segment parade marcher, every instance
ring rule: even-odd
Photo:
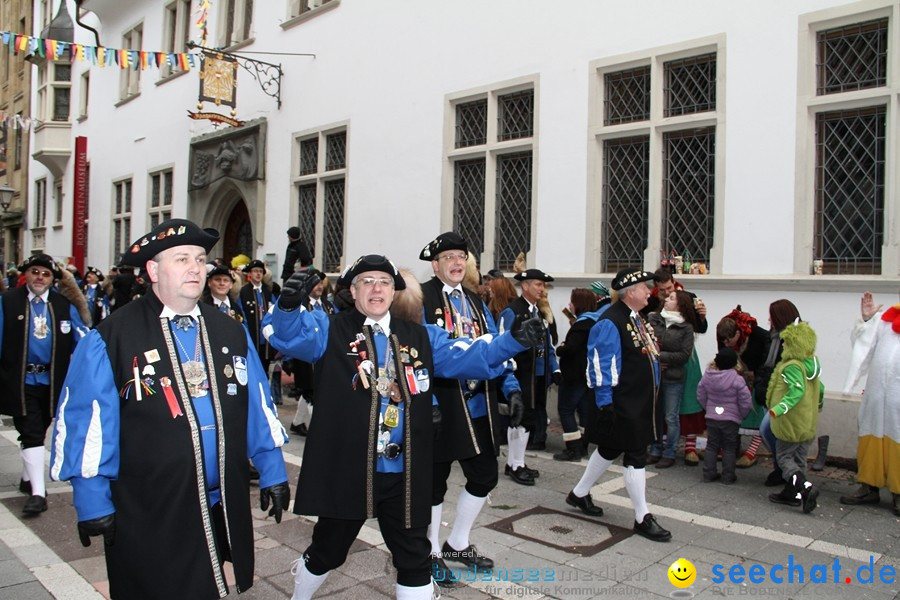
[[[247,459],[251,457],[260,472],[260,506],[279,522],[291,495],[280,447],[287,437],[275,414],[262,368],[244,327],[206,303],[199,303],[206,277],[206,255],[219,239],[218,233],[180,218],[163,222],[132,244],[123,261],[146,269],[152,286],[148,293],[114,313],[80,343],[72,362],[80,366],[69,373],[57,416],[51,461],[52,478],[71,482],[81,544],[90,546],[90,537],[103,535],[110,594],[112,599],[189,598],[199,600],[225,597],[228,593],[223,561],[231,561],[237,590],[245,591],[253,584],[254,552]]]
[[[312,364],[304,361],[294,359],[289,361],[294,379],[294,385],[298,398],[297,408],[289,430],[300,436],[306,436],[311,418],[315,392],[314,370]],[[308,269],[309,277],[316,276],[321,280],[311,289],[305,308],[311,311],[315,310],[322,311],[329,315],[336,313],[333,304],[323,295],[327,281],[326,275],[322,272],[315,269]]]
[[[266,373],[268,373],[270,364],[276,353],[269,345],[262,333],[262,321],[270,306],[273,302],[273,292],[271,287],[263,281],[266,274],[265,264],[260,260],[256,259],[251,261],[243,267],[243,272],[247,274],[249,281],[240,290],[239,295],[241,307],[244,317],[244,323],[254,344]]]
[[[240,305],[236,300],[234,292],[235,280],[231,270],[225,265],[217,265],[207,274],[207,290],[202,297],[201,301],[214,307],[224,314],[240,323],[244,322],[244,315]]]
[[[558,410],[563,431],[563,440],[566,447],[560,453],[554,454],[554,459],[562,461],[580,461],[583,456],[587,456],[587,446],[583,437],[583,430],[592,414],[593,392],[587,385],[586,377],[587,365],[587,345],[590,332],[600,315],[608,308],[610,301],[609,291],[600,281],[592,283],[592,289],[576,288],[571,292],[569,309],[575,319],[564,340],[556,349],[562,375],[558,397]]]
[[[293,600],[309,599],[331,571],[342,564],[365,519],[376,517],[397,571],[396,596],[401,599],[432,598],[431,565],[427,527],[429,522],[435,428],[440,426],[441,414],[432,393],[433,377],[488,380],[504,372],[504,360],[521,350],[526,343],[537,343],[543,333],[537,320],[518,324],[510,336],[501,336],[490,342],[484,337],[471,341],[450,338],[444,330],[392,317],[390,311],[395,291],[405,289],[405,282],[393,264],[384,256],[370,255],[361,257],[345,270],[337,284],[349,286],[354,299],[354,307],[331,316],[303,308],[306,297],[319,278],[300,271],[290,277],[273,311],[266,318],[265,332],[272,345],[286,355],[315,363],[318,401],[306,440],[294,513],[318,516],[310,545],[294,565],[295,584]]]
[[[69,272],[63,273],[49,255],[39,254],[30,257],[23,265],[25,285],[11,289],[0,296],[0,382],[4,391],[0,398],[0,414],[11,415],[20,443],[23,469],[18,489],[28,496],[22,510],[24,514],[35,515],[47,510],[44,466],[46,433],[53,419],[73,350],[88,331],[81,314],[88,312],[85,299]],[[53,288],[54,280],[60,280],[59,291]]]
[[[858,489],[840,498],[842,505],[879,504],[879,488],[887,487],[892,495],[892,509],[895,515],[900,516],[900,365],[896,359],[900,354],[900,303],[895,304],[876,318],[882,307],[875,306],[871,292],[864,292],[861,301],[861,318],[853,331],[853,353],[844,393],[850,393],[857,381],[868,375],[858,415]]]
[[[546,404],[548,386],[561,381],[561,374],[552,341],[556,336],[555,323],[550,323],[546,330],[545,342],[537,347],[527,349],[515,357],[515,375],[522,389],[525,412],[521,424],[517,427],[510,426],[507,433],[509,447],[506,474],[519,484],[532,485],[539,474],[536,470],[527,468],[524,461],[526,449],[543,450],[546,446],[547,415]],[[545,284],[554,281],[552,277],[537,269],[528,269],[515,275],[515,279],[520,282],[522,293],[500,314],[498,326],[501,332],[506,331],[514,321],[529,318],[540,318],[546,322],[546,317],[539,309],[538,302],[546,293]]]
[[[105,277],[101,270],[91,266],[88,266],[85,271],[84,282],[82,286],[83,293],[86,299],[88,308],[91,314],[91,324],[94,328],[105,318],[110,315],[110,305],[107,290],[99,284],[104,283]]]
[[[112,312],[116,311],[131,302],[136,290],[139,286],[134,270],[131,266],[120,264],[117,269],[117,273],[112,279],[112,286],[113,290],[110,302],[110,308]]]
[[[298,262],[301,268],[309,267],[312,263],[313,257],[309,247],[306,242],[302,237],[299,227],[293,226],[287,230],[287,234],[289,242],[285,251],[285,257],[282,269],[281,279],[284,283],[295,271]]]
[[[479,554],[468,538],[475,520],[485,503],[488,494],[498,483],[498,456],[502,433],[499,429],[499,402],[501,390],[511,408],[509,412],[521,415],[523,409],[520,386],[511,369],[497,380],[433,378],[432,390],[439,403],[442,416],[440,432],[435,443],[430,535],[433,569],[445,571],[444,559],[459,561],[475,571],[493,568],[493,560]],[[422,285],[424,322],[443,328],[453,338],[472,340],[486,334],[497,335],[497,327],[481,297],[463,285],[467,262],[468,248],[466,241],[455,232],[445,232],[427,244],[420,253],[419,260],[430,261],[435,277]],[[439,545],[439,532],[448,479],[454,461],[458,461],[467,482],[457,501],[456,518],[449,536],[443,546]],[[438,578],[439,584],[448,580]]]
[[[652,329],[640,314],[649,299],[650,290],[645,282],[653,280],[653,273],[627,268],[618,272],[610,285],[619,297],[600,317],[591,331],[588,346],[588,383],[594,389],[597,412],[596,420],[585,429],[588,440],[599,445],[591,457],[582,477],[565,501],[590,516],[602,516],[602,508],[594,505],[590,493],[591,488],[617,457],[624,454],[623,461],[625,486],[635,512],[634,532],[651,540],[663,542],[671,540],[671,533],[660,526],[648,508],[646,500],[646,475],[647,445],[657,437],[656,415],[660,374],[658,344]]]

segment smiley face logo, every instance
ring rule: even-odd
[[[672,564],[667,571],[669,580],[673,586],[680,588],[686,588],[693,584],[696,578],[697,572],[693,564],[684,558],[680,558]]]

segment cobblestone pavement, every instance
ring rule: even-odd
[[[736,485],[702,484],[700,469],[679,465],[661,472],[648,467],[647,495],[651,511],[674,536],[670,543],[655,543],[631,534],[634,515],[624,487],[621,467],[615,464],[592,491],[595,502],[606,510],[602,519],[591,519],[565,505],[565,498],[588,463],[554,462],[551,453],[562,446],[558,427],[552,428],[548,452],[528,453],[528,464],[542,473],[535,487],[519,486],[504,475],[478,519],[471,539],[480,552],[495,559],[497,571],[443,592],[443,599],[503,598],[715,598],[739,596],[900,599],[900,519],[889,510],[890,495],[882,489],[882,505],[853,507],[840,505],[837,498],[855,488],[853,472],[830,467],[810,477],[821,490],[818,509],[810,515],[766,500],[773,489],[761,485],[772,464],[764,457],[752,468],[739,471]],[[48,486],[49,510],[36,518],[25,519],[20,512],[25,499],[17,490],[21,467],[15,431],[6,423],[0,427],[0,599],[100,599],[109,595],[101,543],[84,549],[78,541],[69,485],[52,483]],[[289,599],[293,585],[290,565],[309,543],[313,521],[289,513],[279,525],[255,509],[256,581],[241,599]],[[330,575],[316,597],[351,599],[394,598],[394,569],[374,520],[364,527],[346,563]],[[670,565],[680,557],[692,562],[697,573],[695,582],[687,589],[674,588],[667,575]],[[464,481],[455,466],[444,510],[443,542],[454,517],[456,496]],[[293,435],[285,450],[291,482],[296,482],[304,439]],[[286,398],[279,415],[287,425],[297,403]],[[460,579],[470,578],[466,572],[455,572]]]

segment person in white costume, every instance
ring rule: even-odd
[[[861,378],[868,374],[858,416],[858,480],[860,487],[851,494],[840,498],[842,505],[876,504],[880,502],[879,489],[886,486],[892,494],[892,507],[894,514],[900,516],[900,359],[900,302],[881,313],[882,305],[875,305],[871,292],[866,291],[861,298],[861,317],[851,335],[853,350],[844,392],[849,393]]]

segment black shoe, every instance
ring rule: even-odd
[[[451,571],[450,570],[441,556],[437,554],[431,554],[431,574],[434,581],[442,588],[451,589],[461,587],[461,583],[452,579]]]
[[[895,515],[900,516],[900,494],[892,494],[892,510]]]
[[[780,468],[776,467],[773,471],[768,474],[764,483],[765,487],[774,487],[784,484],[783,474]]]
[[[542,451],[546,450],[546,442],[529,442],[526,447],[526,450],[531,451]]]
[[[797,498],[792,486],[786,483],[784,487],[779,493],[774,493],[769,495],[769,501],[774,503],[783,504],[796,507],[801,505],[801,500]]]
[[[298,425],[290,425],[290,431],[302,437],[306,436],[308,432],[307,424],[302,423]]]
[[[522,485],[532,486],[535,485],[535,481],[532,475],[523,467],[514,470],[507,466],[506,473],[513,481]]]
[[[656,469],[665,469],[674,466],[675,462],[673,458],[667,458],[663,457],[656,464]]]
[[[493,569],[495,562],[491,559],[479,554],[475,546],[470,544],[468,547],[460,551],[454,550],[446,541],[442,547],[442,557],[448,560],[462,563],[470,569],[478,571],[484,571]]]
[[[723,476],[719,473],[717,472],[711,475],[704,475],[702,480],[706,483],[713,482],[721,479],[722,477]]]
[[[634,532],[652,541],[663,542],[667,542],[671,540],[671,533],[660,526],[651,513],[647,513],[641,523],[634,521]]]
[[[540,473],[538,470],[529,468],[526,464],[523,468],[534,480],[540,477]],[[512,470],[510,466],[507,464],[504,471],[505,475],[509,476]]]
[[[721,483],[729,485],[731,484],[735,484],[737,481],[737,477],[734,475],[733,475],[726,477],[727,476],[722,476],[721,481]]]
[[[819,494],[819,491],[811,482],[807,481],[803,490],[799,492],[801,497],[802,511],[807,514],[812,512],[817,506],[817,498]]]
[[[861,484],[852,494],[845,496],[841,496],[839,500],[841,504],[849,505],[878,504],[880,501],[879,488],[865,484]]]
[[[26,501],[22,510],[23,514],[38,514],[47,510],[47,502],[45,496],[31,495]]]
[[[572,490],[568,495],[566,499],[566,503],[581,510],[585,514],[591,516],[599,517],[603,515],[603,509],[593,504],[592,498],[590,494],[583,497],[578,497]]]
[[[32,487],[30,481],[25,481],[24,479],[20,479],[19,486],[18,488],[21,493],[30,496],[32,495]]]
[[[580,461],[582,457],[580,452],[567,449],[563,449],[562,451],[553,455],[554,460],[561,461]]]

